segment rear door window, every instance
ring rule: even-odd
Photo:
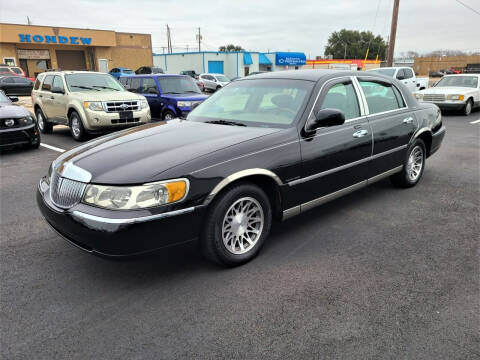
[[[398,99],[397,94],[399,94],[399,90],[394,87],[393,85],[385,83],[370,81],[364,81],[360,80],[359,82],[364,93],[368,106],[370,114],[373,114],[400,109],[400,108],[404,107],[403,99]]]
[[[409,79],[413,77],[414,75],[412,69],[407,68],[402,70],[404,70],[405,79]]]
[[[53,75],[48,75],[47,77],[46,75],[44,82],[43,80],[42,89],[44,91],[51,91],[51,87],[53,82]]]

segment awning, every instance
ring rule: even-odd
[[[259,53],[259,64],[262,65],[270,65],[272,64],[270,60],[268,58],[264,53]]]
[[[251,54],[246,52],[244,52],[243,55],[243,61],[245,65],[249,65],[253,64],[252,57],[251,59]]]
[[[281,65],[286,66],[284,65],[292,66],[305,65],[306,63],[306,57],[304,53],[290,52],[277,52],[276,55],[276,65]]]

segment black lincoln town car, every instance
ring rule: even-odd
[[[393,79],[370,73],[323,70],[303,70],[267,73],[237,80],[213,95],[194,109],[185,120],[178,119],[130,129],[93,140],[63,154],[53,162],[46,176],[40,180],[37,195],[38,204],[47,222],[68,241],[89,252],[112,256],[133,255],[199,238],[201,250],[208,259],[227,266],[235,266],[250,260],[258,254],[269,233],[273,218],[286,219],[386,177],[390,177],[393,184],[404,188],[416,185],[422,176],[427,158],[438,150],[445,134],[439,109],[434,104],[419,104],[404,85]]]

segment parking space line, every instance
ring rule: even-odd
[[[477,120],[469,122],[471,123],[469,124],[475,124],[480,123],[480,119]]]
[[[42,143],[40,143],[40,146],[42,146],[49,149],[62,153],[66,151],[66,150],[56,147],[46,144]]]

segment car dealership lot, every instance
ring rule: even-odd
[[[1,155],[0,173],[1,239],[0,248],[2,320],[1,350],[6,358],[308,358],[397,358],[474,359],[480,356],[478,324],[479,265],[478,261],[480,130],[480,111],[468,117],[449,115],[444,116],[447,133],[442,149],[428,161],[423,179],[414,189],[400,190],[383,181],[275,226],[260,256],[252,262],[235,269],[218,268],[203,260],[194,244],[168,249],[151,256],[125,261],[111,261],[86,254],[65,242],[45,224],[35,204],[35,187],[59,152],[48,148],[10,151]],[[42,135],[42,143],[60,149],[69,149],[77,145],[66,127],[57,127],[52,135]]]

